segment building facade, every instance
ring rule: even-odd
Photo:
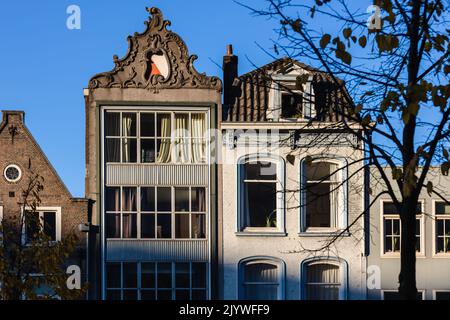
[[[430,170],[427,179],[433,183],[434,189],[439,195],[435,193],[430,194],[424,189],[419,198],[420,203],[417,209],[416,222],[416,251],[416,280],[418,292],[418,299],[427,300],[450,300],[450,207],[445,201],[450,201],[450,177],[441,175],[440,168],[436,167]],[[370,235],[370,253],[368,261],[369,283],[373,286],[368,289],[368,298],[373,300],[384,299],[398,299],[398,278],[400,270],[400,244],[401,230],[399,216],[390,198],[387,194],[375,199],[380,192],[387,190],[385,183],[381,180],[378,172],[373,168],[370,180],[373,192],[370,201],[373,205],[370,210],[370,223],[367,231]],[[391,180],[391,184],[396,192],[398,192],[395,182]],[[388,178],[392,176],[390,169],[386,168]]]
[[[99,74],[91,79],[85,93],[87,125],[86,140],[86,195],[94,201],[92,224],[99,226],[93,251],[97,258],[92,266],[95,271],[90,281],[97,284],[90,293],[93,299],[165,300],[180,299],[210,299],[216,297],[217,261],[217,169],[211,155],[215,152],[215,140],[210,138],[210,131],[219,126],[221,107],[221,80],[198,73],[192,65],[197,56],[189,55],[186,45],[177,34],[167,29],[171,22],[164,19],[158,8],[147,9],[150,15],[144,33],[136,33],[128,38],[129,50],[122,60],[114,56],[115,67],[112,71]]]

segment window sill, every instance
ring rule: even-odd
[[[434,253],[432,257],[432,258],[436,258],[440,259],[445,258],[443,259],[448,258],[446,259],[450,258],[450,252],[446,252],[448,253]]]
[[[324,237],[335,236],[339,235],[343,237],[350,237],[351,233],[347,231],[346,231],[342,233],[342,230],[334,230],[326,229],[322,231],[320,230],[308,231],[308,230],[298,233],[299,238],[300,237]]]
[[[381,258],[383,258],[392,259],[390,258],[399,259],[401,257],[400,252],[397,252],[393,253],[383,253],[381,256]],[[423,253],[418,252],[417,254],[416,252],[416,258],[418,259],[422,259],[426,258],[426,255]]]
[[[286,232],[278,231],[241,231],[239,232],[235,232],[235,235],[238,236],[245,236],[266,237],[283,237],[287,236],[287,233]]]

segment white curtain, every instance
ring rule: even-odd
[[[123,188],[122,207],[123,211],[129,212],[136,211],[136,188]],[[130,214],[122,214],[122,223],[123,227],[122,236],[124,238],[129,238],[133,237],[134,222],[136,218],[136,213]]]
[[[323,263],[321,264],[315,264],[307,266],[306,277],[306,298],[309,300],[339,300],[340,278],[340,270],[338,266],[330,264]]]
[[[159,147],[157,161],[159,163],[167,163],[171,161],[171,144],[170,140],[171,134],[170,129],[171,131],[171,118],[170,114],[165,114],[163,115],[158,115],[158,116],[161,120],[160,124],[161,126],[160,130],[161,134],[161,143]]]
[[[122,117],[122,134],[124,137],[128,137],[130,135],[133,122],[132,115],[133,114],[123,114]],[[130,142],[131,144],[131,139],[127,138],[123,138],[123,162],[130,162],[131,160],[131,149]]]
[[[189,134],[188,130],[189,116],[188,114],[175,114],[175,131],[174,136],[175,134],[174,143],[174,157],[175,157],[174,161],[177,163],[189,163],[189,145],[188,140]]]
[[[245,299],[256,300],[276,300],[278,297],[279,277],[278,276],[278,267],[275,265],[264,263],[247,264],[244,268],[244,279]]]
[[[192,162],[195,163],[204,162],[206,150],[205,135],[205,114],[191,114],[191,137],[193,137],[192,142]]]

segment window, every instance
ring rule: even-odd
[[[283,180],[283,165],[282,161],[275,161],[270,159],[262,158],[253,159],[252,157],[239,161],[240,191],[240,206],[239,231],[251,232],[284,231],[283,212],[284,203]]]
[[[303,269],[303,298],[306,300],[340,300],[345,299],[346,274],[341,264],[320,259],[315,259],[310,262],[304,263],[302,267]]]
[[[106,298],[109,300],[205,300],[207,297],[207,263],[199,262],[146,262],[136,263],[114,262],[106,264]]]
[[[133,187],[106,187],[106,214],[106,238],[129,238],[152,239],[206,239],[206,187],[164,187],[144,186],[139,188]],[[136,197],[140,193],[140,198]]]
[[[435,237],[436,253],[440,254],[443,253],[450,253],[450,205],[444,202],[434,202],[435,208],[434,207],[435,216]]]
[[[25,243],[29,243],[38,239],[40,231],[51,241],[61,241],[61,223],[60,208],[38,208],[35,212],[29,211],[25,211]]]
[[[281,97],[281,118],[298,118],[302,117],[303,109],[303,97],[301,92],[282,92]]]
[[[437,290],[435,291],[434,292],[434,296],[435,300],[450,300],[450,291],[446,290],[439,291]]]
[[[383,300],[401,300],[401,298],[399,292],[396,290],[383,290],[382,292]],[[418,290],[416,299],[419,300],[423,300],[424,298],[423,296],[424,292],[419,290]]]
[[[303,202],[301,206],[302,210],[302,227],[303,231],[320,231],[328,229],[334,230],[344,228],[346,212],[345,201],[345,189],[343,185],[343,170],[340,170],[337,163],[321,160],[317,160],[309,163],[303,162],[303,185],[302,196]]]
[[[206,163],[206,113],[194,112],[134,112],[106,111],[105,116],[105,162],[120,163]]]
[[[401,227],[400,218],[397,212],[395,205],[391,202],[386,201],[382,201],[382,210],[383,246],[384,254],[390,254],[394,253],[397,254],[400,252],[401,244]],[[423,247],[421,233],[422,235],[422,223],[423,219],[422,210],[422,203],[419,203],[416,209],[416,252],[422,252]]]
[[[268,260],[252,259],[240,263],[240,281],[241,285],[240,296],[239,298],[245,300],[280,300],[284,298],[284,290],[283,286],[284,280],[284,266],[280,261],[274,260]]]

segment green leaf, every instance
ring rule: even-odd
[[[320,47],[323,49],[328,45],[331,39],[331,35],[327,34],[324,34],[321,39],[320,42]]]

